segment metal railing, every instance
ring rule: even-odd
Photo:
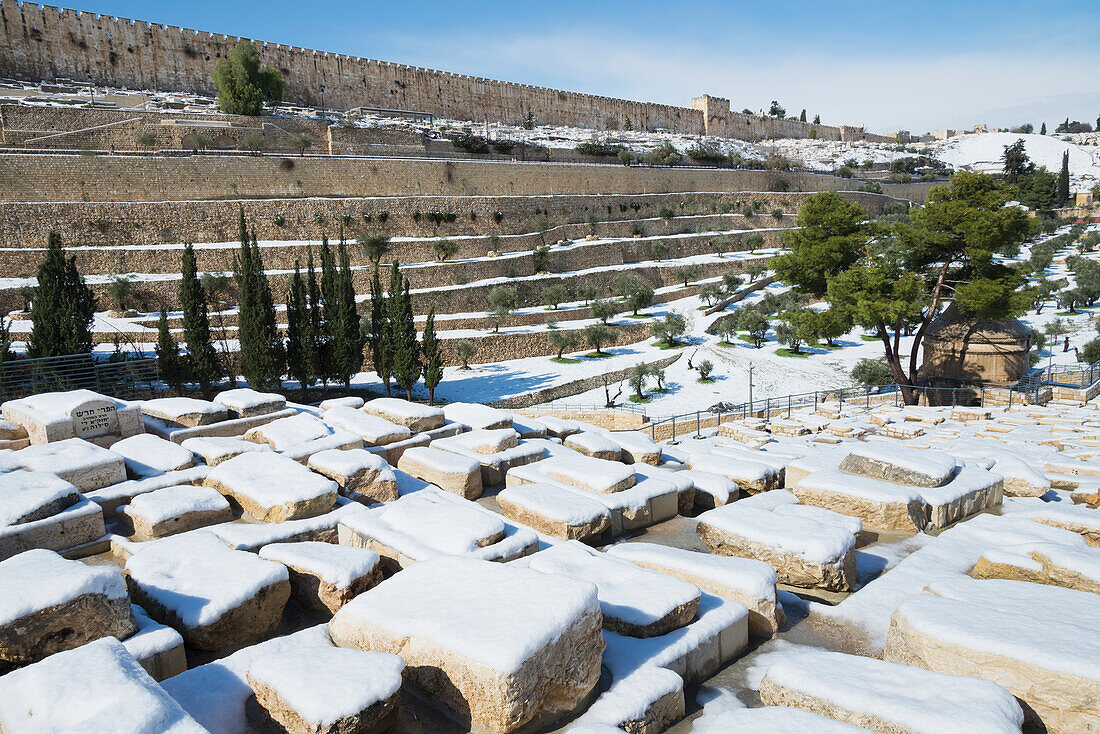
[[[867,407],[886,404],[897,406],[906,405],[901,387],[895,384],[874,386],[841,388],[786,395],[730,405],[720,404],[714,408],[653,419],[643,430],[649,431],[653,440],[666,440],[662,437],[668,430],[661,427],[668,426],[671,432],[671,440],[685,433],[700,435],[701,429],[716,427],[721,424],[723,417],[744,418],[755,416],[771,418],[779,414],[789,418],[793,410],[811,407],[816,410],[823,405],[835,403],[838,412],[846,405]],[[985,404],[987,387],[947,387],[943,388],[916,386],[910,389],[917,395],[916,405],[937,406],[979,406]],[[1015,392],[1017,402],[1025,404],[1033,393],[1023,394],[1018,390],[990,388],[990,393],[995,389],[1007,393],[1007,406],[1011,408]]]
[[[91,353],[43,358],[12,360],[0,363],[0,400],[15,399],[43,392],[88,389],[121,399],[130,399],[137,396],[156,392],[162,387],[159,378],[158,361],[154,356],[114,361],[96,359]]]
[[[553,412],[580,411],[617,411],[646,416],[645,406],[630,404],[622,404],[609,407],[604,404],[579,404],[575,403],[561,404],[554,403],[538,405],[522,408],[526,411]]]
[[[1047,384],[1055,385],[1088,386],[1100,378],[1100,361],[1090,364],[1071,364],[1053,365],[1033,371],[1020,382],[1020,386],[1030,386]]]

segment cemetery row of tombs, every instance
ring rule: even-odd
[[[207,401],[178,397],[127,403],[87,391],[48,393],[3,403],[0,441],[0,731],[219,732],[415,731],[736,732],[1086,732],[1100,730],[1100,417],[1095,403],[994,409],[854,406],[731,421],[672,445],[553,413],[509,412],[466,402],[434,407],[388,398],[340,398],[315,407],[236,388]]]

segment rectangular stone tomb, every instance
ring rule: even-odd
[[[243,436],[247,440],[269,445],[276,451],[286,451],[302,444],[331,436],[334,428],[317,417],[307,413],[300,413],[290,417],[280,418],[247,431]]]
[[[628,542],[610,546],[607,550],[608,554],[631,562],[643,568],[651,569],[695,585],[703,591],[745,606],[749,613],[748,621],[750,632],[757,635],[770,635],[780,630],[786,623],[785,612],[776,597],[777,576],[773,567],[766,562],[743,558],[715,555],[650,543]]]
[[[773,466],[757,461],[713,454],[693,453],[688,455],[687,465],[689,469],[723,476],[736,483],[740,490],[751,493],[763,492],[781,486],[780,472]]]
[[[105,636],[114,636],[123,640],[137,630],[122,576],[113,567],[89,566],[77,561],[69,561],[50,550],[34,549],[0,562],[0,626],[0,668],[33,663],[63,650],[74,648]]]
[[[1026,721],[1054,734],[1085,732],[1100,728],[1100,640],[1094,620],[1088,620],[1089,628],[1056,619],[1039,620],[1031,616],[936,596],[916,595],[904,600],[893,613],[884,654],[885,660],[938,672],[987,679],[1002,686],[1024,703]]]
[[[397,464],[398,469],[410,475],[467,499],[474,499],[481,496],[483,490],[480,460],[430,447],[414,447],[403,452]]]
[[[111,451],[123,457],[128,475],[133,480],[185,469],[194,465],[194,455],[183,446],[154,435],[145,433],[120,440],[112,445]]]
[[[604,628],[631,637],[654,637],[664,635],[691,622],[699,605],[700,591],[696,586],[660,573],[648,570],[589,548],[574,540],[542,550],[525,560],[531,569],[550,574],[556,574],[595,584],[602,613]]]
[[[224,496],[212,488],[200,486],[184,485],[160,489],[138,495],[128,504],[119,510],[131,522],[137,540],[149,540],[176,534],[197,528],[232,520],[233,514],[229,503]]]
[[[366,504],[395,501],[398,497],[398,488],[396,476],[393,470],[382,457],[363,449],[338,450],[332,449],[311,455],[308,461],[308,468],[333,480],[339,485],[341,494],[349,499]]]
[[[143,401],[139,403],[143,415],[158,419],[171,428],[188,428],[220,422],[228,419],[228,409],[223,405],[215,402],[185,397],[168,397]]]
[[[610,529],[611,521],[610,511],[603,503],[577,492],[550,483],[535,483],[506,488],[496,495],[496,500],[504,515],[541,533],[567,540],[595,540]]]
[[[244,453],[214,467],[204,481],[205,486],[212,487],[238,504],[247,515],[263,522],[279,522],[318,515],[332,509],[337,495],[337,483],[311,471],[297,462],[284,456],[259,453]]]
[[[378,398],[366,402],[361,410],[369,414],[374,415],[407,428],[414,434],[442,427],[445,421],[445,415],[442,409],[395,398]]]
[[[783,515],[734,503],[702,514],[698,517],[697,533],[714,554],[756,559],[769,563],[776,570],[779,581],[793,586],[840,591],[848,591],[856,581],[855,538],[851,532],[835,524],[828,524],[806,517]]]
[[[64,551],[93,543],[105,538],[104,514],[99,504],[91,500],[81,498],[78,502],[52,515],[36,520],[0,527],[0,561],[32,549],[46,549],[54,551]]]
[[[740,493],[738,485],[724,476],[716,474],[691,470],[683,470],[678,473],[691,480],[695,489],[693,506],[695,510],[704,511],[725,505],[736,500]]]
[[[621,454],[621,448],[618,443],[596,432],[585,431],[568,436],[563,442],[565,446],[585,456],[611,461],[619,461]]]
[[[629,466],[614,462],[574,454],[554,456],[531,466],[552,480],[593,493],[615,493],[633,487],[637,481],[634,469]]]
[[[534,553],[538,545],[537,536],[528,530],[505,523],[499,516],[471,503],[431,487],[402,497],[397,501],[343,518],[339,527],[340,544],[368,548],[380,554],[391,572],[415,562],[442,555],[456,555],[503,562]]]
[[[286,399],[279,394],[258,392],[249,388],[238,388],[221,392],[214,397],[214,401],[226,407],[231,415],[238,418],[248,418],[270,414],[283,410],[286,406]]]
[[[846,473],[917,487],[938,487],[949,482],[956,470],[956,461],[953,456],[941,452],[908,448],[891,443],[858,443],[853,445],[847,456],[841,462],[839,468]]]
[[[682,472],[668,468],[649,465],[644,463],[633,462],[638,483],[648,479],[654,479],[671,484],[676,488],[677,496],[677,510],[679,514],[689,516],[694,514],[695,500],[695,484],[693,480]]]
[[[124,647],[146,671],[157,681],[162,681],[181,673],[188,668],[183,638],[177,631],[152,619],[139,605],[130,604],[137,626],[137,632],[123,641]]]
[[[15,452],[11,457],[28,470],[52,473],[69,482],[82,492],[86,492],[122,482],[126,479],[126,471],[123,457],[109,450],[79,438],[71,438],[47,444],[33,445]]]
[[[289,571],[292,596],[305,607],[321,614],[332,614],[356,596],[378,584],[382,579],[379,555],[372,550],[328,543],[308,541],[270,544],[260,549],[258,557],[283,564]]]
[[[443,406],[443,412],[446,420],[455,423],[461,424],[473,430],[484,429],[499,429],[512,428],[513,419],[509,413],[487,405],[475,403],[455,402]]]
[[[408,439],[412,436],[412,432],[406,427],[360,410],[341,406],[327,410],[324,415],[324,421],[332,426],[346,430],[361,437],[366,446],[380,446]]]
[[[616,442],[621,447],[620,460],[626,463],[641,464],[647,464],[656,467],[660,462],[662,455],[662,449],[652,438],[639,431],[605,432],[607,437]]]
[[[514,467],[526,465],[543,459],[546,453],[543,448],[526,442],[521,443],[517,441],[517,434],[511,429],[484,430],[478,429],[454,436],[435,440],[431,443],[431,447],[440,449],[475,459],[481,464],[482,483],[483,487],[494,486],[504,483],[508,471]]]
[[[746,734],[789,734],[793,732],[811,732],[815,734],[866,734],[870,730],[844,723],[798,708],[769,706],[756,708],[733,708],[722,711],[712,718],[708,718],[704,725],[693,730],[693,734],[731,734],[744,732]]]
[[[399,652],[406,662],[405,679],[461,716],[494,732],[511,732],[572,711],[591,693],[600,675],[600,661],[604,646],[596,588],[590,584],[521,568],[468,559],[442,558],[420,563],[396,575],[342,607],[329,625],[330,636],[340,646],[380,652]]]
[[[258,656],[248,668],[246,679],[255,696],[247,705],[247,714],[251,723],[262,731],[276,730],[290,734],[350,734],[382,731],[397,702],[401,687],[404,662],[398,655],[330,647],[317,647],[277,651]]]
[[[271,452],[272,448],[265,444],[260,444],[237,437],[195,437],[184,440],[181,446],[196,455],[200,456],[206,465],[213,467],[240,454],[248,452]]]
[[[119,641],[106,637],[73,650],[61,652],[43,661],[0,677],[0,728],[7,732],[128,732],[134,734],[204,734],[208,731],[186,713],[149,675]]]
[[[1083,543],[1077,547],[1048,543],[1033,543],[1014,548],[996,548],[986,551],[977,561],[968,574],[976,578],[1017,580],[1063,587],[1100,594],[1100,554]]]
[[[960,734],[1017,734],[1024,722],[1023,712],[1012,694],[997,684],[977,678],[943,674],[871,658],[811,648],[796,649],[784,653],[768,667],[760,686],[761,701],[767,706],[788,706],[800,708],[876,731],[925,732],[956,732]]]
[[[45,444],[73,438],[81,438],[109,444],[115,440],[144,432],[140,408],[85,389],[63,392],[40,393],[28,397],[5,402],[0,409],[3,418],[24,428],[32,444]]]
[[[0,528],[32,522],[53,516],[80,501],[82,497],[73,485],[51,473],[31,471],[17,471],[0,474]]]
[[[154,619],[179,631],[188,645],[200,650],[218,650],[226,647],[256,642],[270,636],[278,625],[290,593],[287,569],[283,565],[261,559],[248,552],[232,550],[214,535],[205,530],[153,541],[128,559],[125,568],[131,597]]]

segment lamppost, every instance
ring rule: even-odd
[[[753,374],[754,366],[750,363],[748,370],[748,377],[749,399],[749,410],[750,416],[752,415],[753,391]]]

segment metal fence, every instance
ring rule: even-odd
[[[906,404],[901,389],[897,384],[865,387],[852,387],[793,394],[731,405],[720,405],[710,409],[653,419],[645,428],[654,440],[665,440],[665,433],[671,433],[671,440],[675,440],[676,436],[687,433],[698,435],[703,428],[717,427],[725,416],[734,418],[790,416],[793,410],[835,404],[838,411],[846,405],[867,407],[886,404],[900,406]],[[980,406],[986,403],[986,388],[958,387],[939,388],[919,386],[912,388],[917,397],[916,404],[935,406]],[[1034,391],[1010,390],[1006,388],[999,391],[1007,394],[1007,405],[1011,407],[1014,397],[1019,403],[1034,402]]]
[[[1085,365],[1076,364],[1060,365],[1053,365],[1033,371],[1019,383],[1020,387],[1027,387],[1043,385],[1055,385],[1086,386],[1090,385],[1100,378],[1100,361]]]
[[[616,411],[639,415],[646,416],[645,406],[626,403],[609,407],[604,404],[552,403],[532,406],[522,409],[526,411],[557,412],[580,411]]]
[[[157,358],[148,357],[120,360],[97,360],[91,353],[34,359],[17,359],[0,363],[0,400],[15,399],[43,392],[88,389],[121,399],[128,399],[156,392],[161,387]]]

